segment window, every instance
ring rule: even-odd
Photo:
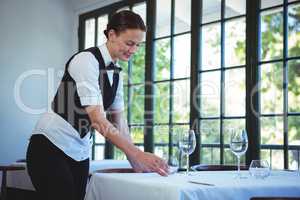
[[[300,101],[299,85],[300,75],[300,62],[299,58],[300,54],[300,3],[289,1],[266,1],[261,1],[260,18],[261,18],[260,47],[259,71],[260,75],[260,102],[261,108],[260,112],[261,128],[261,157],[269,161],[273,169],[280,169],[284,168],[295,169],[299,168],[299,159],[300,129],[299,121]]]
[[[203,0],[203,11],[201,27],[202,35],[201,43],[202,61],[199,72],[200,102],[199,108],[201,140],[200,161],[203,163],[220,164],[219,163],[234,164],[234,157],[229,148],[230,138],[231,131],[237,131],[245,128],[245,99],[246,95],[245,80],[245,38],[246,40],[245,7],[246,1],[241,0],[237,2],[235,1],[219,1]]]
[[[154,125],[153,129],[154,141],[154,153],[162,157],[166,158],[170,155],[174,155],[178,156],[178,149],[176,143],[178,133],[189,129],[190,97],[190,64],[191,54],[190,49],[191,38],[190,34],[191,26],[190,20],[191,16],[191,1],[183,1],[177,0],[173,1],[169,0],[159,0],[156,5],[156,32],[154,38],[155,50],[154,91]]]
[[[198,155],[192,155],[191,163],[224,164],[235,164],[235,158],[229,148],[230,133],[247,128],[249,140],[253,146],[247,150],[252,152],[242,157],[242,163],[249,164],[252,159],[267,159],[274,169],[299,169],[300,149],[300,0],[261,0],[259,6],[257,1],[235,0],[200,0],[196,1],[164,0],[154,0],[152,1],[134,1],[130,4],[122,2],[84,14],[80,18],[80,49],[102,43],[105,39],[102,33],[110,14],[118,10],[129,9],[139,13],[144,19],[148,16],[148,33],[147,38],[135,56],[127,63],[121,63],[124,72],[126,112],[129,127],[135,143],[142,149],[149,150],[162,157],[180,155],[176,143],[178,133],[188,130],[196,120],[199,125],[198,137],[200,144],[197,148]],[[94,159],[104,152],[104,138],[96,137],[94,143]],[[121,159],[126,158],[119,150],[115,150],[111,157]],[[191,113],[197,113],[196,119],[191,119]],[[193,5],[201,5],[201,9],[193,9]],[[193,23],[196,19],[202,19],[198,24]],[[149,117],[147,112],[150,107],[152,109]],[[196,24],[199,29],[199,34],[195,30]],[[199,46],[195,47],[194,42],[199,42]],[[196,63],[195,67],[190,63]]]

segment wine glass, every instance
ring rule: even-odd
[[[186,173],[188,176],[189,172],[189,155],[195,150],[196,144],[196,138],[194,130],[189,130],[185,132],[184,131],[181,135],[180,133],[178,144],[180,151],[187,156],[187,166]]]
[[[265,160],[252,160],[250,165],[249,170],[250,175],[256,178],[257,179],[264,179],[270,175],[270,167],[267,161]]]
[[[230,142],[230,148],[233,153],[233,154],[237,156],[237,162],[238,170],[237,177],[239,178],[243,178],[241,177],[240,168],[240,157],[246,153],[248,146],[248,139],[246,130],[241,130],[243,131],[233,131],[231,135]]]

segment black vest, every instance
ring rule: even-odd
[[[70,58],[66,64],[64,74],[56,94],[52,103],[52,109],[55,113],[59,115],[64,119],[77,130],[82,139],[91,129],[91,122],[84,108],[85,106],[81,106],[80,98],[77,91],[76,83],[69,73],[68,71],[69,65],[71,61],[80,51]],[[101,91],[103,102],[104,109],[107,110],[114,100],[115,99],[119,81],[119,76],[120,68],[115,68],[113,76],[113,83],[111,87],[108,76],[105,68],[105,64],[100,51],[98,47],[93,47],[80,52],[90,52],[94,55],[97,60],[99,64],[99,74],[98,81],[99,87]]]

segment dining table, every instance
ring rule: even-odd
[[[300,197],[300,176],[297,172],[273,170],[268,177],[262,178],[257,178],[250,175],[248,169],[241,172],[243,178],[236,178],[236,171],[203,171],[193,172],[186,174],[182,172],[171,174],[166,177],[153,173],[93,173],[88,185],[86,193],[85,200],[105,200],[109,199],[114,200],[198,200],[249,200],[253,197]]]

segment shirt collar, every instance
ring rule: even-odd
[[[112,62],[117,65],[117,62],[113,62],[112,58],[108,50],[106,43],[105,43],[100,46],[99,47],[101,53],[105,64],[105,68],[107,66]]]

